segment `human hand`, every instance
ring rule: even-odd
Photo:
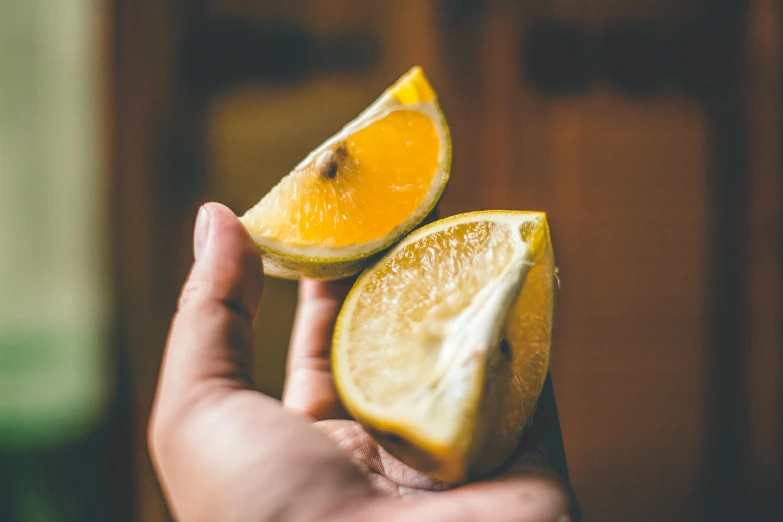
[[[235,521],[369,521],[569,521],[576,510],[570,491],[551,381],[547,380],[535,417],[510,463],[499,475],[455,488],[424,476],[387,454],[342,408],[334,388],[329,361],[332,327],[350,282],[302,282],[289,356],[284,397],[281,403],[253,389],[253,322],[259,311],[263,284],[262,261],[247,232],[230,210],[213,202],[200,209],[194,240],[195,262],[183,290],[168,340],[149,428],[149,443],[155,467],[173,514],[178,520]]]

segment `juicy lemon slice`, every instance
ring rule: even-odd
[[[491,472],[504,462],[515,449],[525,427],[531,420],[548,368],[554,301],[555,265],[545,214],[533,212],[488,211],[464,214],[437,221],[410,234],[376,264],[361,275],[346,300],[337,321],[333,342],[333,368],[338,391],[349,412],[393,455],[418,470],[450,484]]]
[[[433,90],[419,67],[413,67],[353,121],[307,156],[301,163],[241,218],[263,255],[266,274],[289,279],[311,278],[326,279],[343,278],[357,273],[367,265],[373,256],[386,249],[421,222],[436,205],[449,177],[451,150],[449,131]]]

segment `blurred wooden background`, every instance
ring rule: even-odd
[[[783,435],[781,312],[781,8],[775,0],[709,2],[673,0],[515,1],[485,0],[366,2],[356,0],[275,2],[258,0],[114,1],[113,86],[117,302],[120,350],[126,357],[132,403],[135,505],[142,521],[168,520],[146,453],[145,427],[169,319],[190,260],[190,230],[199,204],[215,199],[243,212],[316,145],[346,123],[412,64],[422,64],[438,92],[454,134],[453,179],[440,207],[443,215],[481,208],[535,209],[548,211],[562,278],[552,368],[573,482],[588,521],[759,520],[780,503]],[[711,19],[727,22],[736,59],[725,55],[732,77],[714,95],[698,96],[670,82],[648,93],[620,89],[605,78],[592,78],[586,87],[574,78],[570,92],[544,93],[526,64],[524,43],[539,19],[564,21],[592,43],[617,21],[640,21],[662,33],[686,20]],[[295,285],[269,279],[258,329],[258,374],[262,391],[280,396],[287,341],[295,303]],[[262,31],[291,26],[300,28],[301,47],[252,49],[251,54],[282,53],[283,65],[260,61],[259,69],[232,77],[217,65],[237,57],[237,46],[221,36],[236,30]],[[339,45],[352,35],[368,46],[365,54],[345,56]]]

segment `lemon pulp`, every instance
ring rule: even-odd
[[[273,197],[266,200],[248,220],[249,225],[256,228],[258,235],[295,245],[342,247],[375,241],[387,235],[419,208],[425,200],[437,171],[440,147],[439,140],[432,118],[420,112],[409,110],[395,110],[321,152],[315,160],[284,179],[275,190]]]

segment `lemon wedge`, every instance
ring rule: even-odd
[[[452,484],[490,473],[510,457],[532,417],[548,368],[554,304],[555,266],[546,215],[538,212],[484,211],[449,217],[415,230],[360,276],[341,309],[334,332],[332,362],[338,393],[347,409],[387,451],[415,469]]]
[[[451,157],[449,130],[433,89],[421,69],[414,66],[355,119],[311,153],[240,219],[261,251],[266,273],[272,276],[290,279],[337,279],[356,274],[368,265],[377,254],[388,248],[421,222],[436,205],[448,181]]]

